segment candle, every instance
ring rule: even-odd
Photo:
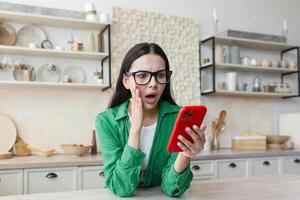
[[[214,21],[216,22],[217,21],[217,17],[216,10],[217,9],[213,8],[213,13]]]
[[[286,31],[287,29],[287,23],[284,19],[283,24],[283,30]]]

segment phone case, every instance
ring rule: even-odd
[[[170,152],[180,152],[182,151],[180,147],[178,147],[177,142],[179,141],[178,139],[178,135],[181,135],[191,142],[193,142],[193,140],[191,137],[185,130],[186,127],[192,128],[193,125],[198,125],[196,126],[200,127],[205,116],[207,109],[205,106],[201,105],[196,105],[198,106],[183,106],[180,110],[173,129],[168,145],[167,150]]]

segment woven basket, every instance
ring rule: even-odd
[[[237,136],[239,137],[234,137],[232,140],[232,149],[237,150],[266,150],[267,147],[266,138],[265,136],[251,137],[247,136],[243,137],[244,136]]]

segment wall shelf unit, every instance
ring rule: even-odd
[[[292,45],[284,43],[272,42],[239,38],[232,37],[218,36],[214,36],[201,41],[199,44],[200,66],[199,70],[200,74],[200,90],[202,95],[212,95],[212,94],[224,96],[242,96],[265,97],[280,97],[284,98],[299,97],[300,95],[300,76],[299,65],[300,61],[299,54],[299,47]],[[285,78],[290,75],[296,74],[297,78],[297,91],[293,91],[290,93],[264,92],[240,91],[234,91],[220,90],[216,88],[216,73],[219,73],[219,70],[228,70],[241,72],[246,72],[259,73],[257,72],[272,74],[280,74],[280,83],[285,83]],[[296,69],[285,68],[281,68],[258,66],[251,66],[239,64],[223,63],[217,63],[215,57],[215,49],[216,45],[221,43],[223,45],[236,45],[242,48],[249,48],[251,49],[279,51],[280,53],[280,59],[283,60],[285,54],[294,51],[296,52]],[[203,45],[207,45],[208,42],[211,46],[211,62],[202,65],[203,62],[201,53]],[[211,88],[202,88],[202,81],[203,71],[210,69],[212,74]]]
[[[76,51],[70,51],[50,49],[33,48],[14,46],[10,46],[0,45],[0,53],[5,54],[11,54],[28,56],[43,57],[49,57],[73,59],[92,60],[99,61],[101,65],[102,75],[103,73],[104,64],[107,63],[108,70],[108,77],[104,76],[104,82],[107,84],[103,86],[96,84],[83,83],[81,84],[74,84],[41,82],[33,81],[29,82],[23,81],[0,81],[0,85],[11,86],[24,86],[45,87],[43,86],[70,88],[91,88],[100,89],[103,91],[111,88],[111,25],[103,23],[86,21],[87,20],[60,17],[54,16],[34,14],[18,12],[0,10],[0,22],[13,22],[29,24],[36,25],[41,25],[64,28],[79,29],[88,30],[99,31],[97,36],[98,40],[98,52]],[[102,49],[105,44],[105,53]],[[101,47],[101,42],[105,43]]]

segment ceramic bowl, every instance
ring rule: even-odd
[[[64,151],[66,153],[72,155],[82,156],[86,153],[91,149],[92,145],[75,144],[62,144],[61,147]]]
[[[270,144],[282,144],[286,142],[289,138],[289,136],[279,135],[267,135],[267,143]]]

